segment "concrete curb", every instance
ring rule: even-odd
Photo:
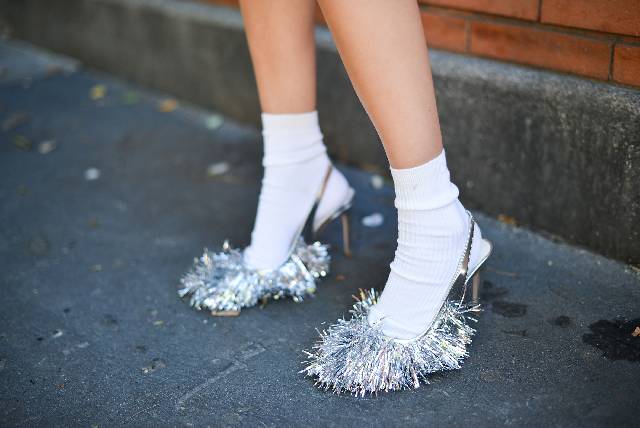
[[[443,131],[453,178],[459,185],[465,205],[494,215],[507,214],[523,224],[631,263],[640,264],[640,162],[640,91],[558,74],[432,50],[431,56]],[[185,0],[68,0],[64,2],[0,0],[0,20],[11,35],[81,59],[85,64],[164,91],[255,125],[259,115],[256,91],[239,12]],[[341,161],[370,170],[387,171],[386,160],[374,130],[353,91],[326,29],[318,31],[319,107],[328,144],[333,155]]]

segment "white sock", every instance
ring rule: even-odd
[[[244,251],[244,259],[250,266],[260,269],[274,269],[281,265],[287,258],[294,236],[304,223],[330,164],[319,126],[317,111],[298,114],[262,114],[264,149],[263,165],[264,173],[256,218],[250,244]],[[338,171],[334,170],[325,191],[325,195],[318,209],[318,213],[331,209],[349,188],[345,179]]]
[[[402,339],[414,338],[423,332],[437,314],[448,291],[448,287],[457,267],[468,237],[469,217],[458,198],[458,188],[450,181],[444,150],[436,158],[420,166],[406,169],[391,169],[396,193],[395,205],[398,210],[398,244],[388,281],[378,302],[371,310],[368,320],[371,325],[379,324],[384,334],[391,337]],[[479,255],[475,244],[472,248],[470,266],[476,265]],[[480,231],[475,229],[474,242],[481,238]]]

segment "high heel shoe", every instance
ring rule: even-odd
[[[241,250],[232,248],[228,241],[224,242],[222,252],[214,253],[205,248],[202,257],[194,259],[193,267],[181,278],[180,297],[189,297],[189,304],[199,310],[203,309],[211,311],[215,315],[226,315],[237,314],[242,308],[253,306],[260,302],[287,297],[299,302],[316,291],[316,283],[319,278],[326,276],[329,270],[330,258],[327,245],[315,240],[319,232],[328,224],[338,218],[342,218],[343,236],[343,247],[346,255],[350,253],[348,211],[351,207],[355,192],[350,187],[338,207],[319,219],[318,211],[333,169],[331,164],[328,168],[305,222],[294,236],[286,259],[278,268],[267,270],[256,269],[245,263]]]
[[[378,294],[375,290],[361,291],[359,299],[351,311],[352,316],[350,320],[341,319],[320,334],[320,338],[311,352],[305,352],[308,358],[305,367],[301,372],[314,378],[318,386],[336,393],[347,392],[361,396],[371,393],[413,388],[418,388],[421,381],[428,383],[427,376],[434,372],[460,368],[462,361],[467,355],[466,347],[470,343],[475,330],[469,325],[469,321],[476,321],[469,315],[480,310],[478,300],[480,280],[479,271],[490,255],[492,248],[491,242],[481,238],[474,241],[474,230],[478,227],[470,213],[468,239],[458,264],[458,268],[449,285],[449,290],[436,317],[426,326],[422,333],[411,339],[404,340],[385,336],[379,326],[371,326],[368,322],[368,311],[377,302]],[[474,266],[469,266],[471,246],[480,245],[480,261]]]

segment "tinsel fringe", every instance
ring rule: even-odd
[[[428,333],[410,342],[399,342],[382,334],[380,330],[370,326],[367,320],[368,311],[376,302],[378,295],[375,290],[360,291],[360,298],[350,311],[352,316],[350,320],[340,319],[327,330],[320,332],[320,337],[311,352],[305,352],[308,357],[305,368],[300,372],[316,379],[316,385],[322,388],[336,393],[347,392],[360,396],[385,391],[418,388],[421,381],[428,383],[427,375],[435,372],[460,368],[462,361],[467,355],[466,346],[470,344],[475,331],[467,322],[477,320],[467,315],[469,311],[477,311],[480,307],[463,305],[458,302],[446,301]]]
[[[315,292],[317,279],[326,275],[329,269],[330,257],[327,246],[317,242],[308,245],[300,237],[295,248],[288,260],[279,269],[268,271],[259,271],[246,265],[240,250],[231,248],[226,241],[222,252],[214,253],[205,248],[204,253],[200,258],[196,258],[192,267],[181,280],[180,297],[189,297],[189,304],[197,309],[204,309],[214,312],[234,312],[246,307],[254,306],[259,302],[290,296],[297,303]]]

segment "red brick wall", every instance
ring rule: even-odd
[[[426,39],[431,47],[579,75],[596,79],[640,87],[640,0],[419,0]],[[210,2],[236,6],[237,0],[204,0]],[[318,11],[318,20],[322,23],[322,15]]]

